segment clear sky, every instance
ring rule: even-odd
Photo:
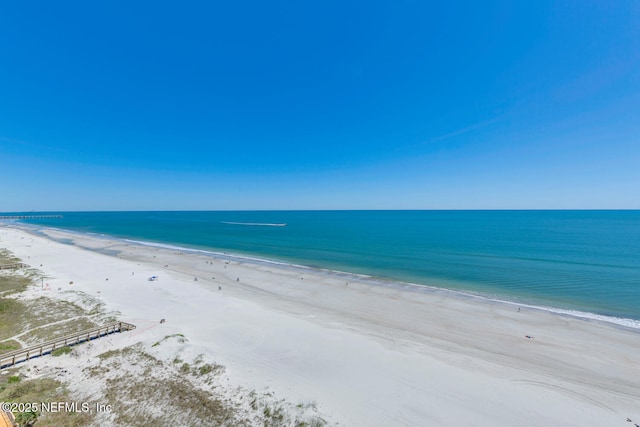
[[[488,2],[322,1],[145,2],[141,1],[3,2],[0,9],[0,212],[39,210],[347,209],[640,208],[640,4],[637,0],[605,1],[522,1]]]

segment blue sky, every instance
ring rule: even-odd
[[[566,1],[504,2],[276,2],[5,2],[0,8],[0,211],[93,210],[290,209],[455,209],[640,208],[640,2]]]

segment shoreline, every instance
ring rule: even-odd
[[[549,425],[589,426],[622,424],[626,418],[640,419],[637,405],[640,334],[634,329],[526,308],[520,312],[515,305],[457,296],[447,290],[425,291],[422,286],[382,286],[356,278],[345,287],[344,276],[331,276],[320,271],[292,269],[237,260],[221,260],[206,254],[184,253],[176,249],[142,246],[117,240],[47,229],[48,237],[37,236],[17,227],[0,227],[0,243],[48,276],[51,292],[33,288],[33,295],[63,299],[72,298],[78,292],[99,298],[107,312],[120,313],[121,320],[146,326],[136,329],[136,338],[150,345],[168,332],[185,335],[191,355],[204,354],[227,368],[230,384],[271,393],[290,402],[317,402],[318,410],[332,422],[342,425],[439,425],[526,426]],[[70,238],[74,244],[56,242],[55,238]],[[158,281],[148,282],[150,275],[159,275]],[[168,321],[159,327],[160,318]]]
[[[372,275],[303,265],[280,260],[256,257],[252,255],[222,252],[210,249],[193,248],[167,243],[148,241],[144,241],[98,233],[85,232],[60,228],[15,222],[10,225],[20,229],[47,237],[45,230],[52,230],[80,237],[84,235],[107,241],[119,241],[125,244],[134,244],[154,248],[180,251],[197,255],[204,255],[221,260],[227,260],[252,264],[278,267],[301,272],[310,272],[348,280],[356,280],[368,283],[372,285],[411,290],[416,292],[437,293],[445,292],[454,297],[475,299],[492,304],[502,304],[536,310],[560,316],[564,316],[593,322],[597,322],[635,331],[640,332],[640,318],[636,319],[609,315],[569,308],[562,308],[494,297],[468,291],[447,288],[424,284],[407,282],[391,278],[377,277]],[[75,243],[59,241],[63,243],[72,245]]]

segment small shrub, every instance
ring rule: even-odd
[[[205,365],[199,367],[198,369],[198,373],[200,376],[208,374],[213,371],[213,366],[209,364],[205,364]]]
[[[33,426],[34,424],[37,420],[39,414],[36,412],[29,411],[27,412],[18,412],[15,417],[15,419],[19,426]]]
[[[20,344],[17,341],[11,340],[9,341],[0,342],[0,353],[9,352],[15,350],[17,350],[21,348]]]
[[[154,347],[159,346],[161,343],[168,339],[176,337],[179,343],[185,343],[187,340],[184,336],[183,334],[172,334],[174,335],[169,335],[165,336],[162,340],[156,342],[151,346]]]
[[[98,355],[97,356],[98,358],[102,360],[110,358],[118,355],[122,353],[122,351],[120,350],[109,350],[105,352]]]
[[[51,355],[55,357],[70,353],[72,351],[71,347],[67,346],[65,346],[52,351],[51,354]]]
[[[316,417],[312,419],[309,425],[311,427],[322,427],[326,425],[327,423],[324,419]]]
[[[281,406],[277,406],[273,412],[272,415],[272,419],[277,422],[282,423],[283,423],[285,419],[285,415],[284,408]]]

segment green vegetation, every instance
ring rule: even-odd
[[[258,408],[258,399],[255,390],[253,390],[249,393],[249,397],[251,398],[250,406],[253,410],[257,410]]]
[[[194,361],[194,365],[189,373],[194,376],[199,377],[211,374],[216,375],[221,374],[225,370],[224,366],[217,364],[204,364],[203,361],[204,357],[201,353]],[[177,360],[182,361],[177,358],[173,360],[175,364]]]
[[[33,279],[28,276],[24,276],[19,274],[14,271],[9,271],[5,270],[0,273],[0,294],[5,297],[16,293],[24,292]],[[3,263],[0,259],[0,264]]]
[[[185,343],[187,340],[184,336],[183,334],[171,334],[173,335],[168,335],[166,336],[161,340],[153,344],[152,347],[154,347],[158,346],[163,342],[168,339],[175,337],[177,337],[179,343]]]
[[[0,272],[0,295],[3,295],[0,299],[0,340],[6,339],[15,335],[21,331],[21,322],[25,315],[25,307],[23,303],[14,299],[5,297],[9,294],[24,292],[31,281],[30,277],[25,277],[14,271],[4,270]],[[19,260],[11,255],[5,249],[0,252],[0,264],[19,262]]]
[[[82,308],[70,302],[53,300],[44,296],[33,300],[21,301],[6,296],[15,293],[24,292],[35,279],[41,277],[37,271],[28,269],[0,271],[0,340],[4,340],[30,329],[30,333],[25,335],[24,340],[29,344],[36,344],[41,341],[72,333],[95,326],[94,323],[85,318],[50,326],[40,327],[66,318],[79,317],[85,314]],[[0,264],[19,262],[21,261],[5,250],[0,250]],[[5,341],[0,344],[0,352],[12,351],[21,347],[16,341]]]
[[[15,415],[15,419],[19,426],[30,426],[34,425],[37,420],[39,413],[37,412],[31,411],[27,411],[29,412],[19,412]]]
[[[300,403],[294,407],[298,413],[294,410],[293,413],[288,413],[287,408],[293,409],[293,407],[289,407],[284,400],[274,402],[269,398],[273,398],[273,394],[269,393],[259,396],[254,389],[248,395],[250,401],[249,405],[252,410],[261,412],[263,418],[262,425],[265,427],[275,427],[285,425],[292,425],[296,427],[324,427],[327,423],[325,420],[317,416],[311,416],[304,414],[310,409],[316,412],[316,403]]]
[[[22,348],[18,341],[8,339],[29,330],[24,339],[35,341],[50,339],[54,329],[60,335],[76,331],[72,328],[85,328],[84,322],[70,322],[43,328],[38,327],[65,318],[84,314],[81,308],[69,302],[56,301],[43,297],[32,300],[21,301],[8,296],[24,292],[37,279],[42,277],[40,271],[23,268],[19,270],[0,270],[0,341],[0,353],[4,353]],[[17,403],[70,401],[60,382],[49,378],[34,379],[23,381],[20,375],[0,378],[0,401]],[[80,427],[91,423],[92,415],[83,413],[70,413],[62,412],[56,413],[21,412],[14,414],[20,426],[52,427],[57,426]],[[0,252],[0,264],[22,262],[3,248]],[[72,351],[68,346],[52,352],[56,355],[64,354]],[[19,372],[19,367],[12,371]]]
[[[70,346],[66,346],[57,349],[51,352],[51,355],[55,357],[61,356],[62,355],[71,353],[72,349]]]
[[[21,346],[17,341],[13,340],[9,340],[1,342],[0,343],[0,354],[20,349],[22,347]]]
[[[297,407],[298,417],[288,413],[289,406],[283,401],[273,403],[273,396],[250,393],[250,405],[254,412],[245,419],[240,409],[244,406],[224,395],[216,394],[215,385],[207,390],[203,386],[213,384],[214,376],[224,372],[224,366],[204,362],[204,356],[197,357],[191,365],[178,357],[166,364],[144,351],[142,343],[122,349],[106,351],[97,357],[98,361],[83,371],[104,384],[100,403],[113,405],[116,425],[156,426],[161,425],[182,424],[187,420],[190,425],[252,426],[256,424],[257,416],[265,427],[288,425],[303,427],[321,427],[326,424],[322,419],[308,416],[309,406]],[[23,292],[37,276],[37,270],[0,270],[0,354],[19,349],[22,343],[33,344],[95,326],[91,319],[101,322],[105,320],[104,305],[91,296],[78,291],[65,291],[79,294],[78,304],[42,297],[23,301],[5,297],[10,294]],[[34,402],[74,402],[62,384],[51,378],[26,380],[19,373],[24,366],[9,369],[9,375],[0,376],[0,401],[21,403]],[[23,412],[16,415],[21,426],[48,427],[60,426],[77,427],[95,424],[95,413],[63,412],[54,413]],[[153,344],[155,348],[170,338],[184,344],[187,340],[182,334],[172,334]],[[71,347],[65,346],[52,351],[52,357],[70,353]],[[0,250],[0,263],[3,257],[20,262],[5,251]],[[22,334],[19,342],[10,338]],[[138,405],[142,398],[146,405]],[[133,372],[127,368],[136,367]]]
[[[96,356],[100,359],[106,359],[114,357],[120,355],[122,352],[122,350],[118,349],[116,350],[109,350],[105,352],[98,355]]]
[[[39,402],[48,402],[69,401],[67,393],[62,387],[61,383],[52,379],[45,378],[22,381],[12,382],[0,386],[0,401],[20,403]],[[91,414],[59,412],[61,413],[51,413],[41,414],[37,412],[21,412],[16,414],[16,420],[21,426],[34,424],[38,427],[64,426],[77,427],[89,424],[91,419]]]
[[[24,340],[32,344],[37,344],[44,341],[48,341],[53,339],[92,328],[97,326],[95,323],[84,317],[80,317],[65,322],[57,323],[53,325],[40,327],[31,330],[28,334],[24,336]]]
[[[106,379],[106,390],[103,402],[110,404],[117,408],[115,425],[155,426],[164,425],[180,424],[198,425],[247,426],[253,425],[249,420],[238,419],[238,413],[234,406],[209,392],[193,386],[190,382],[178,377],[163,375],[163,367],[172,368],[142,350],[140,345],[124,348],[120,353],[122,359],[104,358],[99,371],[115,372],[108,369],[115,364],[126,361],[128,365],[157,366],[161,369],[150,370],[148,375],[133,377],[124,370],[122,374]],[[179,361],[178,371],[193,372],[190,364]],[[139,405],[141,396],[144,396],[145,405]],[[159,414],[153,407],[164,408]]]
[[[224,366],[216,364],[200,364],[203,362],[199,359],[196,359],[194,367],[177,357],[173,361],[174,364],[180,364],[179,372],[183,374],[190,374],[197,377],[203,376],[211,374],[216,375],[221,374],[224,370]]]
[[[24,304],[16,300],[8,298],[0,298],[0,339],[6,339],[18,334],[22,331],[21,323],[22,319],[26,316]]]
[[[264,417],[264,427],[275,427],[283,425],[289,425],[288,421],[288,417],[285,409],[282,405],[283,401],[275,403],[275,406],[265,405],[262,410],[262,413]]]
[[[55,380],[46,378],[42,379],[35,379],[8,385],[0,394],[0,400],[5,401],[22,403],[33,402],[61,402],[70,401],[67,393],[63,388],[61,383]],[[72,427],[77,427],[88,425],[92,419],[92,415],[87,413],[69,413],[65,412],[40,414],[36,412],[22,412],[16,414],[16,420],[21,426],[26,425],[35,425],[39,427],[67,426]]]
[[[27,288],[36,278],[41,277],[39,272],[37,270],[29,268],[25,269],[24,268],[19,270],[0,270],[0,295],[7,296],[16,293],[24,292]],[[0,264],[6,264],[21,263],[22,261],[7,250],[5,249],[0,249]]]
[[[326,421],[318,417],[315,417],[308,421],[296,421],[295,426],[296,427],[323,427],[326,425]]]
[[[215,367],[213,365],[209,364],[206,364],[195,368],[197,371],[197,373],[199,376],[206,375],[214,371]]]
[[[21,317],[22,330],[30,329],[30,332],[24,336],[24,340],[29,344],[36,344],[42,341],[69,334],[88,328],[95,326],[95,324],[83,318],[85,314],[84,310],[76,304],[66,301],[55,300],[43,296],[35,299],[24,302],[24,312]],[[76,320],[49,326],[44,326],[52,323],[71,318],[78,318]]]

